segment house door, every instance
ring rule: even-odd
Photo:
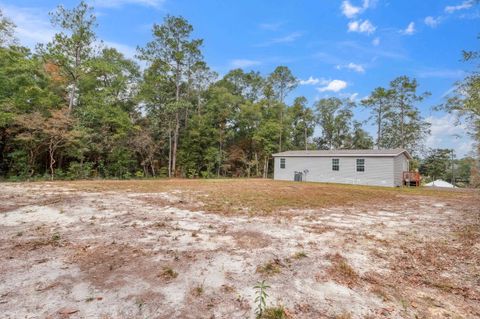
[[[301,172],[295,172],[294,175],[295,173],[294,177],[294,181],[296,181],[301,182],[303,179],[303,173]]]

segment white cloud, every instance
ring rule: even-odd
[[[446,6],[444,10],[445,12],[449,13],[453,13],[456,11],[467,9],[471,8],[473,5],[473,1],[469,0],[468,0],[458,5],[452,6]]]
[[[437,27],[440,22],[440,17],[436,18],[432,17],[433,16],[428,16],[424,19],[424,23],[428,26],[432,28],[433,28]]]
[[[431,123],[430,132],[431,133],[426,140],[426,146],[430,148],[453,148],[457,154],[457,156],[464,156],[468,153],[473,150],[474,142],[467,134],[468,128],[464,123],[458,123],[454,120],[452,120],[452,114],[446,114],[440,117],[432,116],[426,118],[427,122]]]
[[[127,58],[131,59],[135,59],[135,56],[137,52],[135,47],[133,47],[123,44],[115,42],[109,41],[103,41],[103,43],[105,46],[114,48],[121,53]]]
[[[234,59],[236,60],[232,60],[230,64],[232,68],[247,68],[253,66],[260,65],[261,63],[261,62],[256,60],[242,59]]]
[[[299,83],[301,85],[316,85],[323,82],[325,80],[323,79],[315,78],[311,76],[306,80],[300,80]]]
[[[115,8],[118,8],[127,5],[138,5],[155,8],[160,8],[164,4],[165,0],[92,0],[91,3],[94,7]]]
[[[342,14],[346,16],[348,18],[353,18],[357,15],[361,13],[370,7],[374,5],[376,1],[372,0],[364,0],[362,6],[362,7],[352,5],[349,0],[344,0],[346,1],[343,1],[341,6]]]
[[[363,8],[366,9],[370,7],[375,5],[376,1],[377,0],[364,0],[363,3]]]
[[[342,12],[347,18],[352,18],[361,12],[362,8],[360,7],[353,6],[349,1],[343,1],[341,6]]]
[[[381,38],[377,37],[373,39],[372,42],[373,45],[376,46],[380,45],[380,39]]]
[[[24,45],[32,49],[34,49],[37,43],[44,43],[48,42],[53,38],[55,31],[51,25],[46,11],[38,8],[23,8],[14,6],[2,5],[2,12],[16,24],[16,36],[22,45]]]
[[[359,94],[360,93],[354,93],[350,95],[349,100],[353,102],[354,102],[356,101]]]
[[[368,19],[363,21],[359,20],[361,21],[352,21],[348,23],[348,31],[351,32],[355,32],[371,34],[372,33],[376,30],[376,28]]]
[[[331,81],[324,78],[316,78],[311,76],[306,80],[300,80],[299,83],[301,85],[326,85],[330,83]]]
[[[416,30],[415,29],[415,24],[414,22],[410,22],[405,30],[402,30],[401,33],[405,35],[412,35],[414,34]]]
[[[365,72],[365,68],[362,65],[353,63],[353,62],[348,63],[350,64],[344,65],[337,65],[337,67],[336,68],[340,70],[341,69],[348,69],[359,73],[363,73]]]
[[[5,15],[14,21],[17,27],[16,30],[16,35],[22,45],[25,45],[33,50],[38,43],[47,43],[51,41],[58,30],[57,30],[52,27],[48,18],[48,11],[38,8],[22,8],[14,6],[2,6],[2,9]],[[110,41],[102,41],[105,46],[116,48],[119,52],[123,53],[126,58],[133,59],[135,58],[136,48],[116,42]],[[97,41],[96,45],[100,45],[101,41]]]
[[[316,89],[320,92],[332,91],[333,92],[338,92],[344,89],[348,86],[347,83],[347,82],[340,80],[333,80],[323,87],[322,87]]]

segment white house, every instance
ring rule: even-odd
[[[324,150],[302,151],[289,151],[273,154],[274,160],[274,180],[321,182],[353,184],[385,186],[393,187],[403,185],[403,172],[409,171],[409,162],[412,158],[410,154],[404,149],[384,149],[382,150]]]

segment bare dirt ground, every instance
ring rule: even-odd
[[[0,313],[2,318],[254,318],[254,285],[263,278],[270,286],[267,304],[284,306],[287,318],[480,318],[480,195],[474,191],[411,190],[254,180],[222,180],[210,181],[161,180],[157,181],[99,181],[40,183],[0,183]]]

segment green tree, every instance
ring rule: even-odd
[[[33,56],[27,48],[12,46],[7,48],[0,47],[0,174],[7,174],[11,166],[10,164],[15,164],[15,160],[8,161],[9,153],[24,154],[29,153],[19,144],[14,144],[15,135],[17,131],[11,128],[17,116],[30,113],[37,112],[44,114],[50,109],[57,108],[61,105],[62,96],[51,76],[47,68],[43,65],[39,59]],[[35,163],[28,163],[32,168]]]
[[[15,43],[16,41],[14,34],[15,28],[15,24],[8,18],[4,16],[2,11],[0,8],[0,47],[5,47]]]
[[[446,179],[445,177],[447,176],[448,170],[451,164],[451,158],[452,150],[448,149],[430,149],[427,154],[427,155],[420,165],[420,173],[429,176],[433,180],[440,179],[438,178]]]
[[[241,96],[245,99],[250,101],[255,102],[259,101],[262,96],[262,92],[264,87],[265,81],[262,77],[259,72],[251,71],[249,73],[245,73],[242,69],[235,69],[228,72],[220,82],[219,84],[228,88],[233,94]]]
[[[139,67],[116,50],[111,48],[104,48],[100,53],[87,62],[89,72],[85,74],[79,83],[79,87],[83,93],[79,98],[75,114],[79,119],[86,134],[86,139],[89,145],[85,155],[86,160],[92,163],[96,169],[100,169],[102,174],[119,177],[125,177],[132,173],[133,169],[131,164],[134,159],[134,155],[129,146],[129,139],[131,135],[136,136],[141,127],[136,127],[134,121],[137,116],[135,100],[136,91],[135,87],[139,76]],[[115,164],[117,171],[108,167]]]
[[[52,25],[61,28],[62,32],[55,34],[53,41],[47,44],[46,47],[42,45],[39,46],[39,51],[47,62],[52,63],[60,68],[61,75],[67,80],[66,88],[69,92],[68,103],[69,110],[72,110],[79,93],[78,88],[79,82],[84,75],[88,70],[87,64],[92,57],[93,47],[96,37],[94,30],[96,26],[96,18],[93,13],[93,8],[89,6],[86,2],[81,1],[79,5],[72,9],[67,9],[60,5],[56,11],[50,13]]]
[[[362,128],[362,124],[360,122],[354,121],[353,124],[353,131],[351,134],[351,149],[372,149],[374,144],[372,137]]]
[[[279,116],[280,126],[282,130],[279,137],[278,148],[281,153],[282,149],[282,143],[283,137],[285,133],[284,131],[287,126],[285,125],[284,120],[285,107],[284,104],[285,99],[289,92],[296,88],[298,82],[296,78],[288,67],[284,66],[277,66],[267,79],[267,82],[275,99],[280,103],[279,105],[280,109]]]
[[[315,117],[313,113],[312,109],[307,107],[307,100],[304,96],[295,98],[293,105],[289,110],[292,123],[292,140],[293,147],[298,149],[301,148],[308,150],[308,140],[313,134],[315,126]]]
[[[191,35],[193,31],[193,27],[182,17],[167,16],[162,25],[153,25],[153,33],[154,39],[143,48],[139,48],[139,58],[159,67],[166,72],[167,76],[175,85],[175,100],[170,106],[173,110],[174,115],[173,144],[171,147],[171,163],[169,166],[169,175],[176,172],[177,151],[179,140],[182,110],[188,107],[186,96],[188,91],[189,77],[192,73],[193,67],[202,60],[202,55],[200,49],[204,41],[200,39],[191,39]]]
[[[393,91],[382,87],[377,87],[370,95],[368,98],[362,100],[361,104],[370,110],[371,116],[370,114],[369,120],[375,124],[377,129],[376,146],[379,149],[384,148],[385,144],[383,136],[384,131],[387,126],[388,130],[388,121],[391,116],[392,109]]]
[[[418,85],[417,81],[406,76],[400,76],[390,82],[391,98],[391,110],[388,114],[389,119],[382,136],[384,137],[386,146],[392,148],[405,148],[411,151],[418,149],[424,139],[425,135],[429,133],[429,124],[423,120],[417,107],[416,104],[424,100],[431,93],[425,92],[419,95],[417,92]]]
[[[354,106],[354,103],[348,100],[343,100],[333,97],[331,98],[321,99],[315,103],[317,123],[318,123],[321,129],[321,136],[316,139],[317,146],[321,149],[337,149],[348,148],[348,139],[350,135],[350,128],[353,115],[352,110]]]

